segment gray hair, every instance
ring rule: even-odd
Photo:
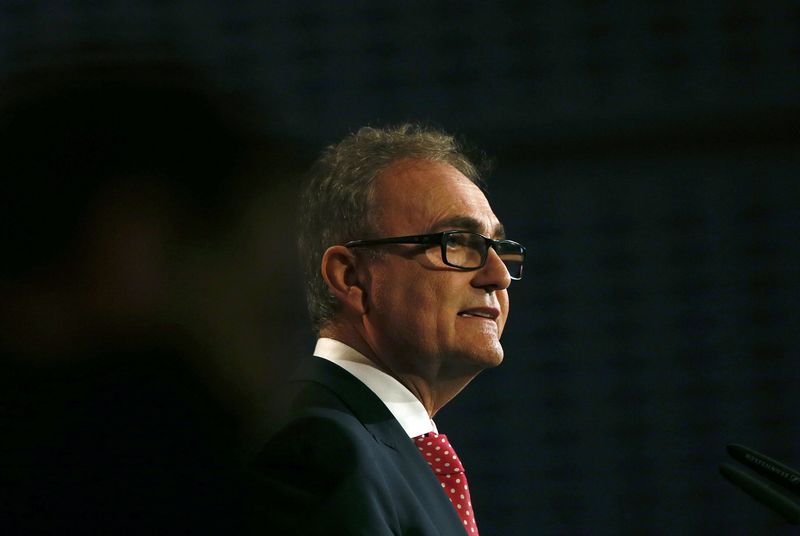
[[[466,155],[463,147],[453,136],[429,127],[411,124],[405,124],[396,127],[378,128],[364,127],[346,137],[340,143],[326,147],[311,170],[309,180],[301,197],[298,246],[301,264],[305,275],[307,304],[313,328],[317,334],[324,325],[335,317],[340,303],[330,292],[321,275],[321,262],[323,254],[330,246],[357,239],[375,238],[380,231],[370,214],[374,212],[374,183],[384,170],[397,161],[407,159],[443,162],[451,165],[477,185],[482,186],[479,169]],[[480,158],[482,166],[486,159]]]

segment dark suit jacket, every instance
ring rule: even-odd
[[[290,393],[281,395],[285,405],[281,412],[282,423],[255,460],[253,467],[260,498],[258,508],[262,527],[270,534],[412,535],[440,535],[465,536],[463,525],[437,479],[401,426],[378,397],[356,378],[333,363],[314,357],[303,365],[289,385]]]

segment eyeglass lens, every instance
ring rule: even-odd
[[[487,242],[482,236],[464,231],[463,233],[453,233],[445,236],[445,262],[464,268],[477,268],[483,263],[487,253]],[[501,242],[496,245],[496,252],[506,266],[512,278],[521,278],[522,266],[524,256],[518,245],[511,243]]]

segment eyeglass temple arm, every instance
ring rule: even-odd
[[[369,240],[371,239],[352,241],[345,243],[345,247],[355,247],[375,245],[386,244],[436,244],[440,243],[443,232],[432,235],[416,235]]]

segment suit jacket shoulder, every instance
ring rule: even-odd
[[[400,425],[380,400],[360,381],[333,363],[314,357],[304,365],[281,396],[280,423],[252,464],[260,496],[260,526],[270,528],[270,534],[424,535],[464,535],[463,525],[436,478]]]

